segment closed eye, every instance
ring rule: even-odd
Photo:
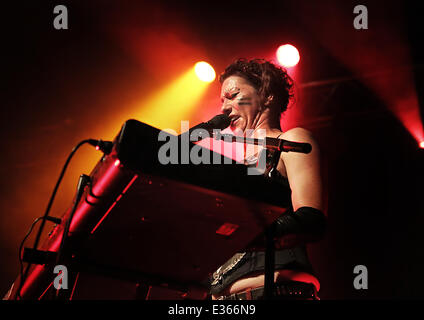
[[[236,92],[232,94],[226,93],[224,97],[222,98],[221,99],[221,103],[223,103],[225,99],[232,100],[240,93],[238,92]]]
[[[225,97],[230,100],[232,100],[240,93],[238,92],[231,94],[226,94],[226,95]]]

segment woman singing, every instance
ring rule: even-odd
[[[306,243],[321,239],[325,231],[326,221],[324,213],[323,188],[321,174],[319,149],[316,142],[309,131],[298,127],[285,132],[281,132],[280,121],[282,113],[286,110],[292,96],[293,82],[285,70],[270,62],[258,59],[250,60],[239,59],[227,67],[220,77],[221,89],[222,112],[230,117],[232,131],[237,135],[261,138],[266,137],[309,143],[313,150],[308,154],[292,152],[282,152],[272,176],[266,171],[267,176],[277,180],[290,188],[292,209],[281,216],[271,225],[275,250],[273,299],[318,299],[317,293],[320,288],[320,284],[314,273],[307,255]],[[244,252],[239,252],[215,271],[210,280],[212,299],[262,299],[264,295],[265,265],[265,249],[253,246]],[[245,160],[247,164],[257,162],[260,156],[254,153],[247,154]],[[276,159],[267,153],[267,168],[272,167],[271,159]]]

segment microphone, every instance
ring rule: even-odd
[[[222,130],[226,128],[230,125],[231,121],[231,119],[225,114],[220,114],[215,116],[207,122],[203,122],[189,129],[186,133],[188,133],[190,137],[194,130],[203,129],[207,131],[209,135],[213,132],[214,129],[217,129]],[[198,136],[199,140],[206,138],[202,133],[203,132],[199,132]]]
[[[306,154],[311,152],[312,148],[311,144],[307,143],[289,141],[287,140],[276,138],[269,138],[271,137],[266,138],[266,142],[264,142],[264,139],[250,138],[235,136],[231,134],[225,134],[219,133],[213,137],[218,140],[223,140],[229,142],[234,142],[247,143],[257,145],[262,145],[268,149],[283,152],[293,152],[304,153]]]
[[[273,138],[267,138],[267,142],[267,147],[276,149],[280,151],[287,152],[294,152],[303,153],[307,154],[311,152],[312,148],[311,144],[307,143],[288,141],[289,140],[278,139],[276,139],[280,141],[268,141],[270,139],[275,139]]]

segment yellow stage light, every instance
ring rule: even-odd
[[[196,63],[195,67],[195,72],[198,78],[202,81],[207,82],[211,82],[215,79],[216,75],[214,70],[212,66],[206,62],[205,63],[204,61]]]
[[[141,110],[135,113],[134,118],[138,120],[160,129],[172,129],[179,133],[182,120],[189,120],[192,113],[206,90],[208,83],[203,81],[199,81],[194,68],[192,68],[179,78],[163,89],[159,90],[156,94],[144,101],[136,109]]]

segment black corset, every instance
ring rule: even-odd
[[[209,280],[210,288],[210,293],[215,295],[220,293],[224,289],[232,283],[248,274],[259,271],[264,271],[265,267],[265,252],[263,248],[261,249],[260,239],[265,239],[260,235],[256,240],[252,242],[250,246],[246,248],[246,252],[241,252],[237,253],[213,273]],[[304,245],[293,248],[277,250],[275,252],[275,270],[287,269],[301,271],[309,273],[313,275],[314,272],[307,255],[306,247]],[[272,170],[274,164],[272,163],[273,153],[268,151],[263,151],[262,156],[266,156],[266,168],[264,175],[271,179],[289,187],[288,179],[280,174],[277,170]],[[254,158],[246,159],[245,164],[251,166],[257,166],[258,158]]]

